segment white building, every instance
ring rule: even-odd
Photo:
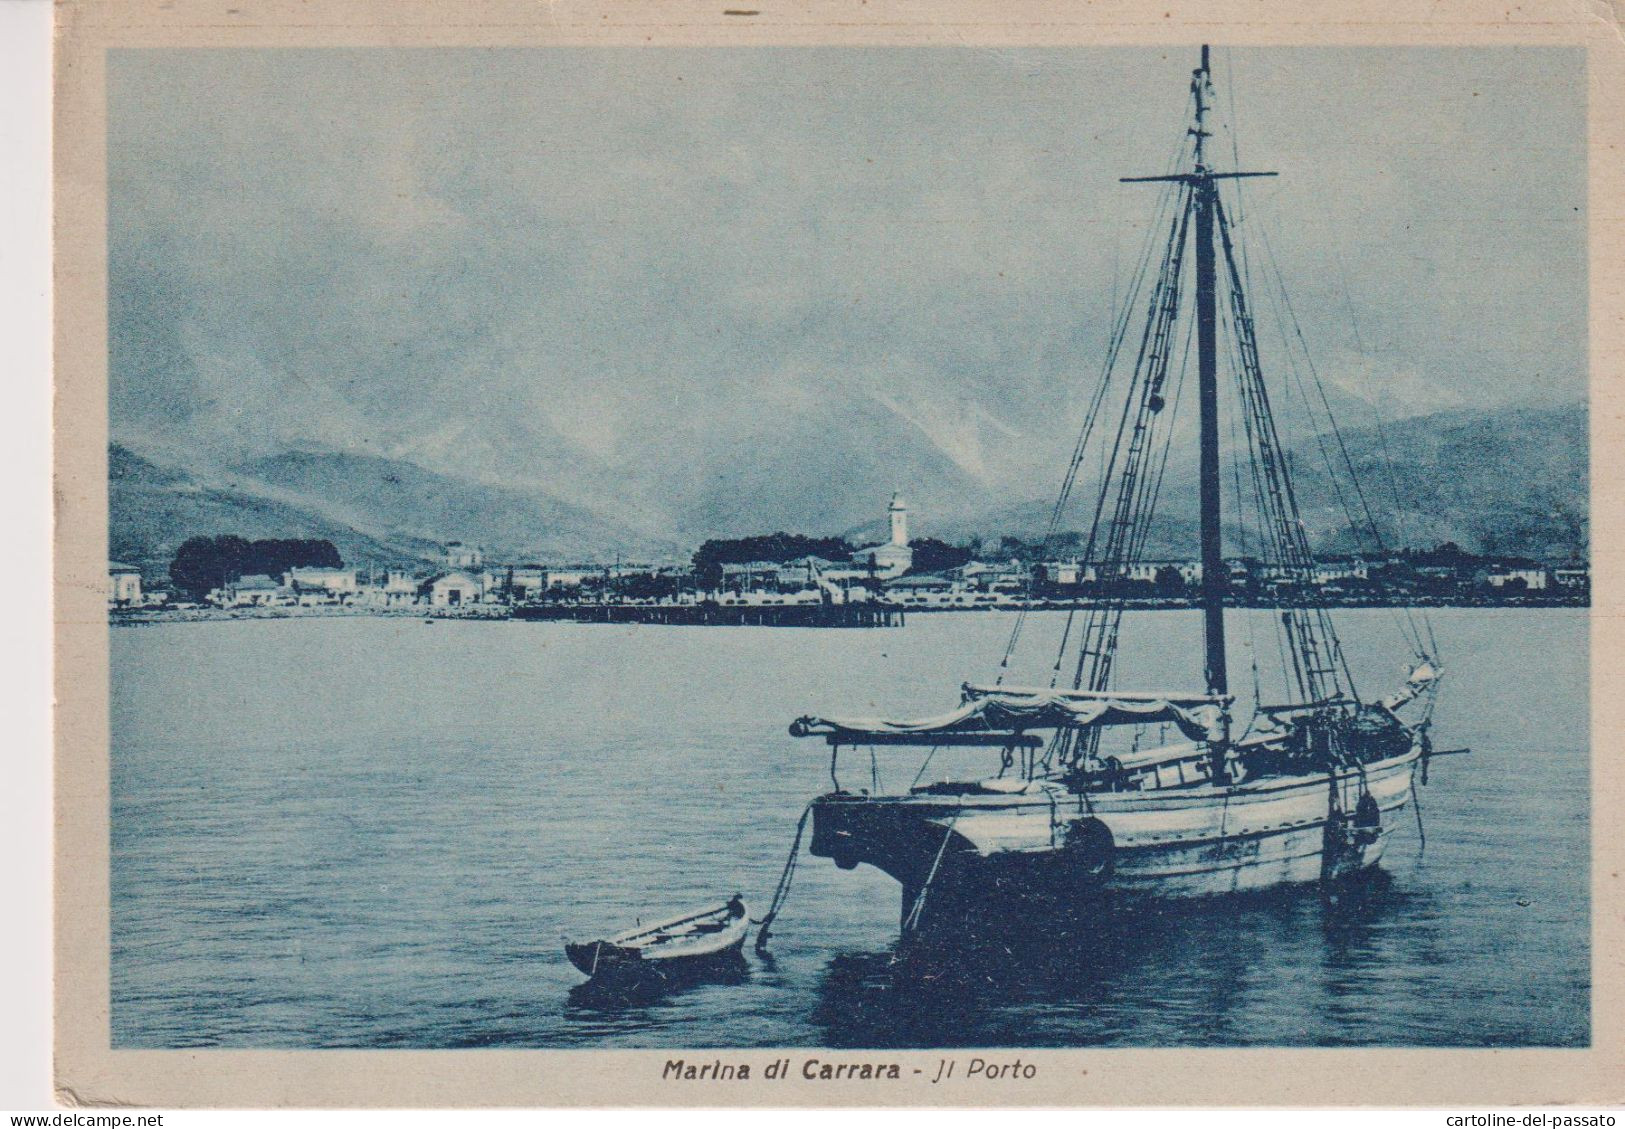
[[[520,600],[529,598],[544,590],[547,586],[548,576],[546,570],[536,566],[524,566],[511,568],[504,575],[504,583],[508,587],[511,598]]]
[[[743,591],[769,588],[778,586],[782,567],[778,562],[764,561],[723,563],[720,568],[723,587]]]
[[[108,601],[111,606],[120,607],[140,606],[143,602],[142,581],[140,570],[136,567],[118,562],[110,562],[108,568]]]
[[[1015,592],[1024,588],[1028,579],[1028,572],[1020,561],[1013,559],[1006,562],[994,562],[972,561],[949,571],[948,575],[958,579],[967,587],[986,592]],[[1091,580],[1093,571],[1091,565],[1090,574]]]
[[[1490,587],[1498,589],[1520,581],[1526,591],[1543,591],[1548,587],[1550,578],[1548,570],[1538,567],[1513,567],[1497,569],[1488,573],[1484,578]]]
[[[377,590],[380,601],[386,606],[403,606],[415,603],[418,597],[419,582],[411,573],[401,570],[389,570],[384,583]]]
[[[1176,570],[1184,584],[1191,585],[1199,583],[1202,575],[1202,569],[1199,562],[1179,560],[1164,560],[1162,561],[1146,561],[1130,563],[1123,574],[1127,580],[1155,583],[1161,570],[1171,568]]]
[[[1039,566],[1043,579],[1049,583],[1062,586],[1070,586],[1092,582],[1096,579],[1096,570],[1094,565],[1085,565],[1076,561],[1053,561],[1044,563]]]
[[[293,593],[301,604],[332,602],[346,602],[355,598],[360,593],[356,570],[316,567],[296,567],[284,574],[283,582]]]
[[[222,590],[222,603],[230,607],[263,606],[291,602],[294,597],[292,591],[265,574],[251,574],[240,577]]]
[[[852,556],[853,565],[882,581],[900,577],[912,567],[913,556],[908,537],[906,504],[899,493],[894,495],[888,508],[889,538],[886,542],[857,549]]]
[[[505,599],[512,601],[523,601],[540,595],[548,586],[548,571],[539,565],[488,567],[478,574],[481,581],[485,601]],[[475,570],[455,570],[466,571],[473,575]]]
[[[443,550],[443,558],[445,566],[448,570],[468,570],[481,568],[484,563],[484,552],[479,546],[466,544],[460,541],[446,543]]]
[[[778,583],[781,588],[792,589],[808,589],[818,587],[822,578],[833,569],[837,567],[832,561],[816,556],[811,555],[783,563],[778,568]]]
[[[594,567],[580,567],[574,568],[567,567],[563,568],[550,568],[545,571],[546,588],[578,588],[588,580],[603,576],[605,570]]]
[[[1567,589],[1581,589],[1589,587],[1590,579],[1588,566],[1581,564],[1570,564],[1557,567],[1552,570],[1553,579],[1558,586]]]
[[[1315,584],[1322,585],[1337,581],[1355,579],[1364,580],[1369,578],[1369,564],[1362,560],[1349,560],[1347,561],[1330,561],[1317,564],[1312,573],[1312,579]]]
[[[963,584],[947,576],[939,575],[911,575],[887,582],[884,587],[885,598],[890,602],[908,605],[947,606],[957,602],[962,604],[968,602],[969,593]]]
[[[437,607],[458,607],[481,602],[484,594],[481,582],[477,576],[459,570],[440,574],[430,579],[424,587],[431,605]]]

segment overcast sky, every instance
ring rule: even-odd
[[[1161,171],[1184,126],[1193,50],[753,49],[115,51],[109,66],[113,434],[153,450],[193,448],[226,459],[292,445],[374,450],[484,477],[561,475],[564,464],[641,473],[672,458],[673,435],[708,458],[776,440],[773,424],[809,398],[849,397],[885,407],[968,470],[996,480],[1028,465],[1014,452],[1062,450],[1097,366],[1116,286],[1142,242],[1154,191],[1116,178]],[[1248,222],[1269,235],[1324,376],[1348,390],[1382,398],[1391,417],[1452,406],[1573,400],[1585,392],[1584,56],[1557,49],[1242,50],[1214,50],[1220,102],[1245,165],[1282,174],[1248,186]]]

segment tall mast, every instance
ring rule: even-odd
[[[1224,179],[1277,175],[1272,172],[1216,172],[1208,165],[1206,148],[1210,85],[1209,46],[1202,45],[1199,67],[1192,73],[1191,90],[1194,102],[1192,171],[1163,176],[1122,178],[1126,182],[1177,182],[1189,187],[1186,206],[1194,211],[1197,339],[1198,343],[1200,553],[1206,689],[1213,694],[1228,694],[1228,684],[1223,615],[1227,578],[1222,556],[1221,493],[1217,380],[1215,219],[1218,210],[1217,181]],[[1222,779],[1224,740],[1213,742],[1214,780]]]
[[[1217,370],[1214,222],[1216,186],[1205,156],[1207,97],[1209,81],[1209,47],[1202,45],[1200,67],[1193,72],[1192,91],[1195,103],[1193,193],[1196,248],[1196,302],[1198,347],[1200,528],[1206,683],[1209,694],[1227,694],[1228,686],[1223,616],[1225,580],[1222,551]]]

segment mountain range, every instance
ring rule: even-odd
[[[488,486],[444,476],[404,461],[332,452],[291,451],[218,470],[185,469],[158,463],[115,443],[109,448],[110,554],[156,577],[165,576],[175,550],[188,537],[234,533],[248,538],[313,537],[333,541],[346,563],[414,567],[436,559],[444,541],[459,540],[481,544],[498,560],[595,560],[619,551],[639,557],[667,553],[673,548],[579,507],[536,493]]]
[[[564,561],[684,557],[705,538],[784,530],[879,539],[890,493],[901,488],[911,504],[914,533],[954,541],[1040,533],[1053,506],[1043,493],[1063,468],[1027,471],[1039,453],[1015,451],[996,475],[987,470],[989,429],[951,432],[970,439],[957,450],[943,442],[942,420],[900,425],[896,407],[867,397],[803,402],[782,415],[750,415],[727,423],[729,457],[682,460],[684,436],[672,435],[659,473],[627,471],[614,486],[602,480],[551,493],[531,477],[496,486],[396,457],[317,449],[288,450],[239,463],[180,465],[176,459],[115,442],[109,448],[111,554],[161,578],[179,542],[196,535],[327,538],[351,564],[416,565],[432,560],[447,539],[480,543],[494,559]],[[1581,403],[1561,407],[1447,411],[1344,432],[1342,439],[1386,544],[1428,545],[1451,540],[1472,551],[1551,558],[1584,555],[1587,539],[1587,412]],[[1312,543],[1324,551],[1354,548],[1317,439],[1309,438],[1291,449],[1298,495]],[[1196,518],[1193,466],[1174,459],[1169,466],[1151,552],[1191,555]],[[1079,529],[1085,505],[1076,508],[1062,528]],[[1341,469],[1341,449],[1327,439],[1334,467]],[[1239,549],[1240,527],[1233,527],[1229,550]]]
[[[1553,560],[1585,557],[1588,547],[1588,414],[1583,404],[1552,408],[1511,407],[1489,411],[1451,410],[1309,438],[1288,448],[1294,488],[1311,546],[1319,553],[1375,549],[1372,537],[1352,534],[1349,513],[1363,526],[1368,512],[1383,547],[1429,547],[1449,540],[1472,552]],[[1194,462],[1171,458],[1146,551],[1153,555],[1194,556],[1199,522]],[[940,535],[949,540],[1043,535],[1054,499],[1034,499],[942,525]],[[1087,528],[1085,510],[1094,498],[1082,484],[1059,529]],[[1225,528],[1227,554],[1255,544],[1255,532],[1231,521]],[[1222,455],[1225,507],[1236,513],[1228,450]],[[1247,471],[1241,472],[1244,496],[1250,498]]]

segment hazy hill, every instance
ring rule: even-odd
[[[1487,412],[1458,410],[1405,419],[1379,430],[1374,426],[1343,431],[1349,457],[1386,545],[1424,545],[1452,540],[1472,551],[1552,559],[1585,555],[1588,545],[1588,416],[1583,404],[1550,409],[1519,408]],[[1356,548],[1319,444],[1311,438],[1290,448],[1295,486],[1312,545],[1323,552]],[[1170,463],[1149,551],[1155,554],[1192,555],[1196,547],[1197,508],[1193,462],[1184,458]],[[1002,534],[1038,535],[1048,522],[1053,500],[1037,498],[993,509],[970,521],[946,524],[938,534],[961,539],[975,534],[992,541]],[[1081,480],[1062,529],[1085,529],[1096,483]],[[1347,504],[1362,513],[1358,498],[1349,490],[1340,452],[1330,439],[1327,444]],[[1236,524],[1227,522],[1227,551],[1235,551],[1239,542]],[[1227,476],[1224,503],[1233,507],[1233,488]]]
[[[782,530],[818,535],[836,534],[865,521],[883,522],[893,492],[902,490],[912,508],[923,514],[963,516],[987,508],[997,496],[976,464],[974,450],[955,449],[946,439],[875,398],[832,391],[827,395],[796,400],[770,415],[746,413],[714,425],[726,434],[726,442],[676,446],[677,457],[647,489],[665,496],[683,540],[696,544],[712,536],[739,536]]]
[[[1589,462],[1588,413],[1582,404],[1552,409],[1508,409],[1491,413],[1452,411],[1402,421],[1384,428],[1381,437],[1373,427],[1345,434],[1350,457],[1387,542],[1421,544],[1454,541],[1470,551],[1551,559],[1586,555],[1589,545]],[[1338,536],[1340,512],[1318,449],[1298,449],[1295,461],[1305,500],[1305,517],[1318,544],[1348,548],[1348,538]]]
[[[575,507],[531,495],[458,481],[399,461],[335,454],[290,453],[257,461],[217,474],[159,465],[115,443],[109,447],[111,556],[140,566],[151,581],[164,578],[177,546],[190,536],[236,533],[247,538],[316,537],[334,541],[346,563],[379,565],[418,565],[435,560],[442,542],[457,539],[480,543],[498,559],[592,559],[620,550],[632,556],[662,547]]]
[[[110,556],[141,567],[149,583],[167,578],[169,564],[181,542],[192,536],[236,533],[246,538],[320,537],[334,542],[345,561],[371,560],[381,565],[419,563],[435,550],[428,542],[401,541],[389,544],[305,507],[228,487],[203,484],[184,471],[158,465],[115,443],[109,447]]]
[[[228,479],[252,493],[292,501],[390,542],[459,540],[479,544],[501,559],[590,560],[617,552],[634,557],[670,548],[583,507],[533,492],[488,486],[429,471],[410,462],[341,453],[289,452],[232,467]]]
[[[625,488],[661,527],[682,531],[676,542],[538,491],[485,486],[397,460],[328,452],[289,452],[215,472],[161,466],[116,444],[110,448],[112,553],[161,578],[178,543],[192,535],[234,533],[247,537],[323,537],[334,541],[346,561],[384,564],[432,561],[441,542],[458,539],[481,543],[497,558],[558,560],[684,555],[706,538],[783,530],[813,534],[846,532],[862,540],[882,537],[884,507],[894,488],[906,492],[917,533],[953,540],[1041,532],[1053,504],[1035,490],[1028,500],[996,507],[980,478],[871,404],[807,404],[791,420],[740,420],[732,461],[699,464],[662,482],[632,483]],[[1345,431],[1348,450],[1388,544],[1427,545],[1452,539],[1471,551],[1552,558],[1584,554],[1587,546],[1587,415],[1579,404],[1561,408],[1441,413],[1392,423],[1380,438],[1374,426]],[[1355,548],[1313,439],[1292,448],[1299,497],[1313,543],[1322,551]],[[1188,556],[1196,544],[1196,501],[1189,459],[1170,464],[1150,553]],[[1081,529],[1094,484],[1081,480],[1065,529]]]

